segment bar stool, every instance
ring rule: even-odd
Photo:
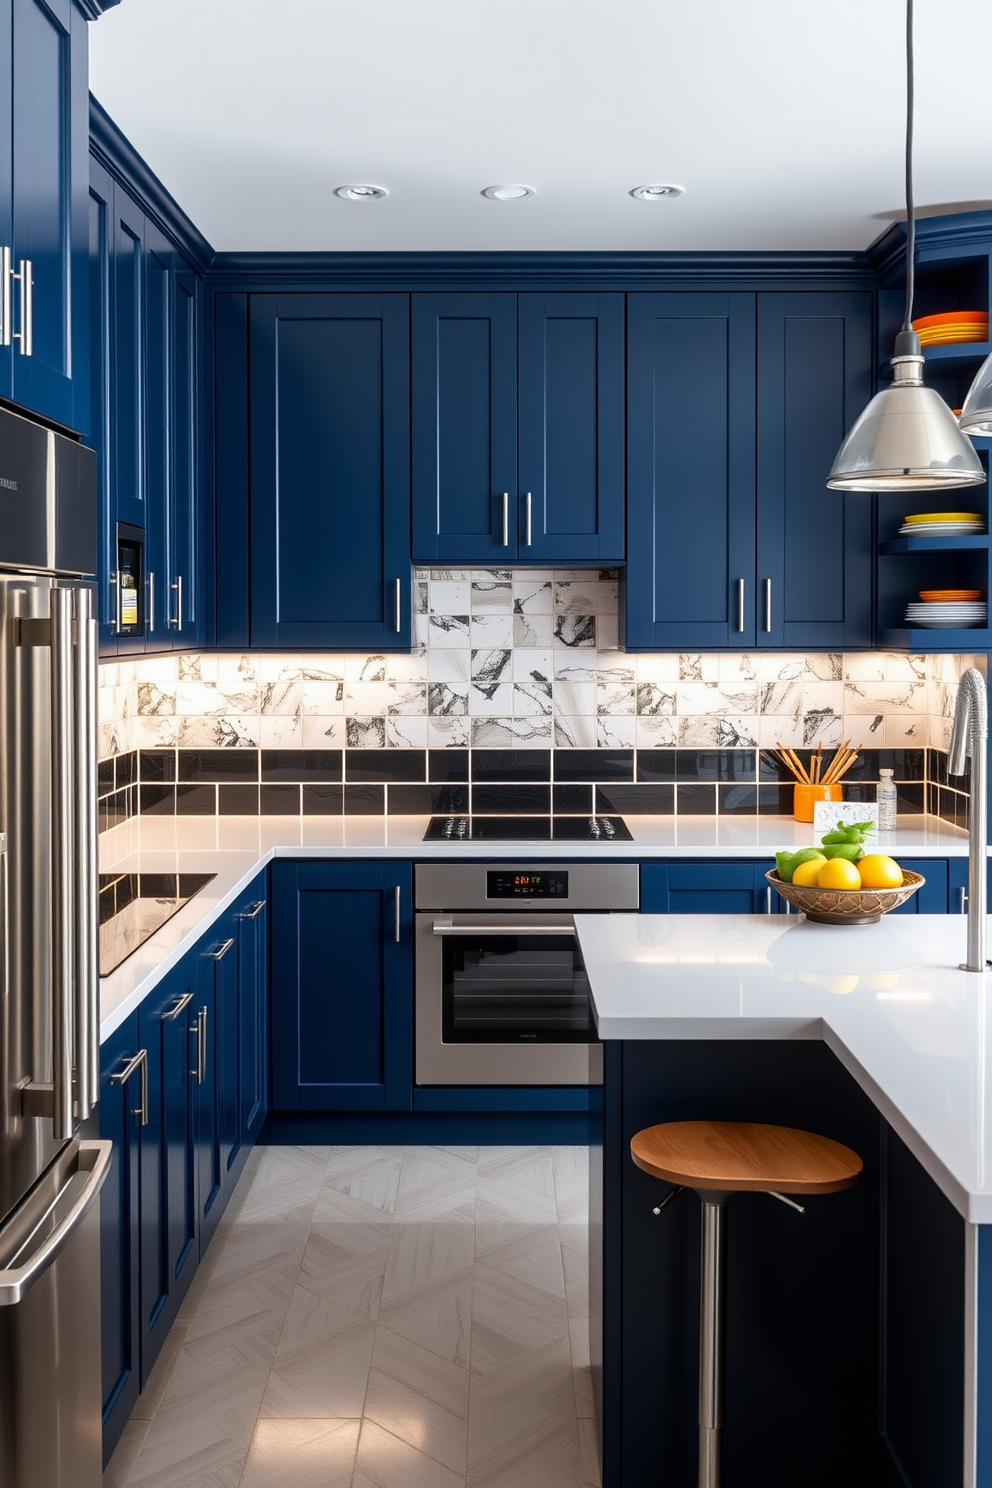
[[[804,1213],[802,1206],[785,1196],[836,1193],[855,1184],[864,1164],[855,1152],[832,1139],[785,1127],[742,1122],[681,1121],[652,1126],[636,1133],[629,1144],[634,1163],[646,1173],[675,1185],[653,1212],[658,1214],[687,1187],[697,1191],[702,1205],[698,1488],[720,1488],[724,1387],[725,1267],[725,1206],[737,1191],[763,1192]]]

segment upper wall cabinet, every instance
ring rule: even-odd
[[[90,373],[93,415],[90,442],[100,457],[100,612],[102,653],[121,654],[195,647],[203,643],[202,538],[197,499],[199,488],[199,358],[202,284],[175,246],[129,192],[94,159],[90,175]],[[140,634],[122,634],[118,609],[117,522],[140,528],[144,535]]]
[[[264,294],[250,297],[250,641],[253,646],[406,649],[411,645],[409,299],[399,294]],[[230,354],[227,336],[237,334],[234,324],[218,319],[218,376]],[[218,474],[218,526],[223,533],[230,471]],[[233,419],[218,409],[218,442],[228,439]],[[231,621],[218,619],[218,640]],[[223,571],[226,556],[221,548],[217,566]]]
[[[485,294],[419,294],[413,297],[413,548],[416,561],[606,563],[623,561],[624,457],[624,295],[615,293]]]
[[[87,22],[72,0],[0,0],[0,75],[7,104],[0,125],[0,272],[6,279],[1,302],[10,306],[8,321],[0,327],[0,395],[46,418],[85,432],[88,426],[87,193],[88,127]]]
[[[837,447],[871,392],[872,301],[869,293],[635,293],[628,298],[628,550],[625,645],[632,649],[683,649],[733,647],[848,649],[871,644],[872,588],[872,502],[864,496],[833,494],[824,484]]]

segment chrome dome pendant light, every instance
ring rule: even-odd
[[[903,326],[896,338],[892,385],[875,395],[849,432],[837,455],[826,483],[830,488],[845,491],[922,491],[978,485],[986,479],[981,463],[947,403],[936,391],[923,386],[923,357],[918,336],[912,328],[915,260],[915,222],[912,179],[914,102],[913,0],[906,0],[906,109],[906,294]]]

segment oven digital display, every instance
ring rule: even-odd
[[[487,899],[548,899],[568,897],[568,872],[487,871]]]

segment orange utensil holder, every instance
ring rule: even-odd
[[[794,787],[794,808],[793,815],[795,820],[806,823],[813,823],[815,803],[821,801],[843,801],[843,787],[841,781],[831,785],[819,784],[805,784],[797,782]]]

